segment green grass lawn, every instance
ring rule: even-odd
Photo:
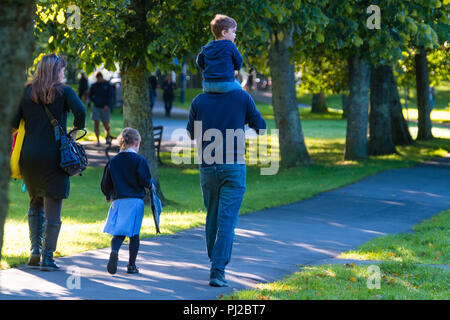
[[[371,157],[362,161],[343,161],[345,142],[346,121],[340,119],[340,112],[333,112],[322,115],[315,115],[302,108],[301,115],[306,144],[314,165],[288,169],[280,169],[277,175],[269,176],[260,175],[260,165],[252,165],[248,167],[247,180],[247,189],[241,211],[242,214],[306,199],[325,191],[341,187],[383,170],[410,166],[428,159],[445,155],[450,151],[450,129],[443,128],[434,136],[441,137],[430,141],[416,143],[410,146],[397,148],[400,154],[380,157]],[[71,193],[69,199],[64,201],[62,215],[63,224],[57,250],[57,256],[64,256],[92,249],[109,246],[110,236],[102,232],[109,207],[100,190],[100,181],[103,169],[89,167],[82,177],[71,177]],[[199,182],[199,171],[196,165],[177,166],[171,163],[170,153],[162,153],[162,160],[166,164],[159,169],[161,186],[169,205],[164,208],[161,220],[161,230],[164,235],[204,224],[205,212]],[[5,228],[5,235],[1,267],[6,268],[26,263],[29,252],[28,227],[27,223],[28,195],[20,190],[20,181],[11,181],[9,197],[9,210]],[[141,233],[142,238],[154,236],[155,230],[149,207],[146,207]],[[257,104],[267,121],[268,128],[275,128],[271,105]],[[118,134],[123,126],[121,114],[116,109],[111,118],[114,136]],[[87,120],[88,138],[92,140],[92,121]],[[272,197],[273,189],[280,190],[279,196]],[[272,147],[277,148],[277,140]]]
[[[247,299],[264,300],[268,299],[285,300],[360,300],[407,300],[450,299],[449,284],[450,270],[427,265],[432,264],[450,265],[448,236],[450,229],[450,209],[415,226],[414,233],[390,235],[373,239],[355,250],[341,254],[340,258],[369,260],[378,260],[382,263],[373,263],[380,269],[380,288],[369,288],[368,284],[374,284],[372,271],[366,266],[359,266],[352,263],[345,265],[332,265],[302,266],[300,271],[286,277],[283,280],[271,283],[259,284],[255,290],[244,290],[222,297],[222,299]]]

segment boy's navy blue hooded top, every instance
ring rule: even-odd
[[[204,93],[195,97],[191,105],[187,130],[192,140],[197,139],[199,134],[201,133],[202,143],[202,160],[201,167],[206,167],[215,163],[206,163],[204,160],[204,154],[211,153],[213,158],[216,152],[209,152],[210,149],[215,149],[210,147],[205,151],[209,144],[214,142],[216,138],[205,137],[205,131],[211,129],[215,129],[221,132],[223,139],[222,144],[223,159],[222,164],[231,163],[227,159],[227,155],[236,163],[244,162],[245,150],[245,138],[240,141],[233,136],[234,142],[229,141],[230,145],[227,148],[227,130],[231,129],[235,132],[245,129],[246,124],[260,134],[262,134],[266,128],[266,123],[258,110],[252,98],[246,91],[240,90],[235,90],[222,93]],[[201,132],[194,133],[195,121],[201,121]]]
[[[214,40],[202,47],[202,50],[197,57],[197,64],[203,71],[203,77],[205,81],[216,82],[233,82],[235,78],[234,75],[234,70],[238,70],[242,67],[243,61],[242,57],[237,49],[236,45],[231,40]]]
[[[105,167],[101,183],[101,190],[108,200],[114,200],[122,198],[138,198],[143,199],[146,194],[145,188],[151,189],[151,176],[149,164],[143,156],[133,152],[120,152],[109,161]]]

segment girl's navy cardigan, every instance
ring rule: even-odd
[[[108,162],[104,169],[104,171],[101,183],[101,190],[108,200],[112,199],[113,200],[123,198],[144,198],[146,194],[145,188],[151,189],[151,178],[150,167],[146,159],[142,156],[133,152],[120,152]]]

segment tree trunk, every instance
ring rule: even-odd
[[[131,127],[138,130],[142,138],[139,153],[146,158],[150,165],[152,177],[156,181],[158,189],[159,196],[164,199],[159,182],[158,167],[158,163],[154,147],[153,127],[148,88],[148,74],[145,67],[127,67],[125,66],[121,68],[121,73],[123,84],[123,111],[124,127]]]
[[[301,125],[295,86],[295,69],[294,65],[290,60],[289,48],[293,46],[292,39],[292,31],[283,34],[273,35],[269,51],[269,63],[272,80],[272,101],[276,126],[279,130],[279,142],[282,167],[288,167],[297,166],[302,164],[307,165],[312,163],[305,144]]]
[[[368,62],[355,56],[351,56],[348,61],[349,71],[349,87],[348,114],[346,140],[345,157],[346,160],[355,160],[362,159],[367,157],[367,130],[368,116],[369,94],[370,72],[370,66]]]
[[[377,67],[372,67],[371,71],[370,86],[370,103],[369,128],[369,132],[368,151],[370,155],[384,155],[396,153],[395,145],[394,145],[392,137],[390,101],[390,88],[389,73],[392,69],[388,66],[381,66]]]
[[[2,250],[4,231],[4,226],[8,209],[8,190],[10,179],[10,164],[11,132],[11,122],[16,112],[24,90],[24,84],[26,80],[26,68],[32,63],[32,53],[34,50],[34,20],[36,9],[35,1],[19,0],[21,1],[8,1],[0,6],[0,63],[2,67],[0,69],[0,79],[5,82],[0,86],[0,135],[3,139],[0,145],[0,260]]]
[[[408,125],[403,115],[402,108],[400,101],[397,84],[394,76],[392,67],[391,66],[389,72],[387,75],[387,81],[389,81],[390,102],[391,118],[391,127],[393,143],[396,145],[408,145],[412,143],[412,138],[409,131]]]
[[[347,119],[348,115],[348,95],[344,94],[342,94],[342,111],[343,109],[342,119]]]
[[[427,62],[426,50],[423,47],[419,49],[419,52],[415,55],[416,77],[417,96],[418,106],[418,133],[417,140],[429,140],[433,138],[431,129],[432,125],[430,116],[431,112],[429,92],[429,74]]]
[[[312,103],[311,112],[316,113],[327,113],[328,111],[326,104],[325,97],[324,93],[322,92],[318,93],[313,94]]]

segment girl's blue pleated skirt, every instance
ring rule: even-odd
[[[114,200],[111,205],[109,210],[106,224],[103,231],[111,235],[121,235],[131,237],[140,233],[142,223],[144,214],[144,200],[137,198],[124,198]]]

